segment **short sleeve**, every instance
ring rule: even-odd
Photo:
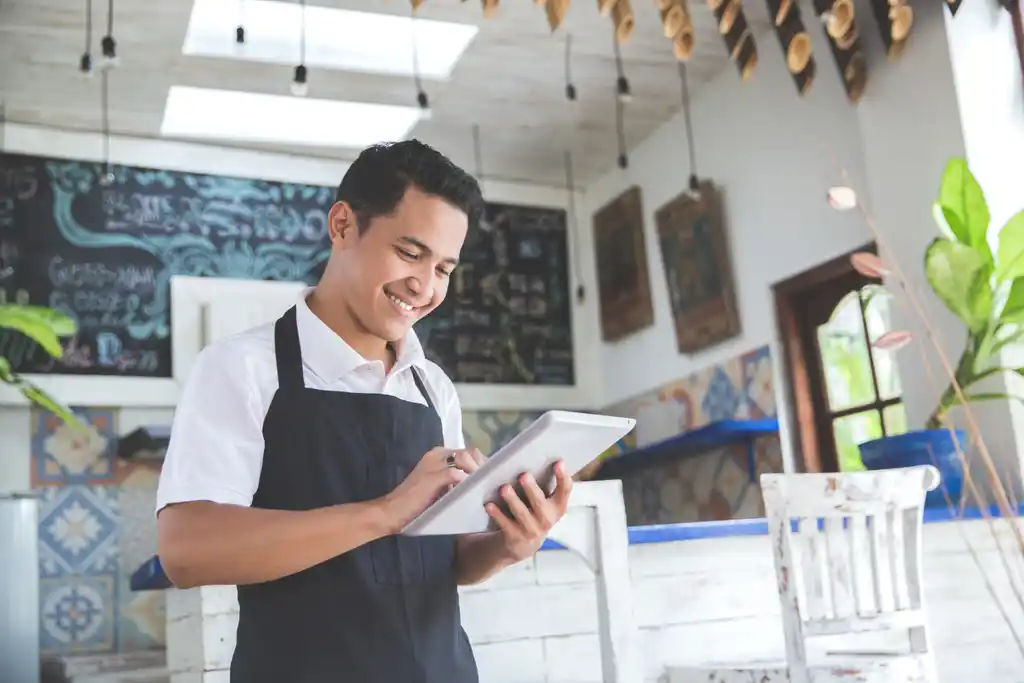
[[[203,348],[187,380],[174,415],[169,442],[162,468],[157,493],[157,512],[167,505],[184,502],[200,501],[249,506],[258,486],[264,450],[260,394],[251,370],[252,355],[230,340]]]

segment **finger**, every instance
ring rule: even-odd
[[[493,503],[488,503],[485,507],[488,514],[495,522],[503,534],[507,536],[519,535],[521,532],[516,523],[501,510],[499,506]]]
[[[535,479],[531,474],[527,473],[520,476],[520,481],[523,487],[524,492],[531,509],[535,514],[546,507],[547,501],[547,497]]]
[[[479,469],[480,464],[475,458],[472,450],[465,449],[463,450],[459,450],[454,452],[457,467],[466,472],[471,473]]]
[[[567,508],[570,496],[574,483],[563,462],[559,460],[554,467],[557,484],[555,491],[552,497],[555,504],[563,511]]]
[[[537,529],[537,523],[532,514],[516,492],[511,486],[506,485],[502,487],[501,493],[502,497],[506,502],[512,515],[519,524],[529,533],[534,533]]]
[[[482,466],[486,459],[482,453],[478,448],[471,448],[470,451],[473,458],[478,466]]]

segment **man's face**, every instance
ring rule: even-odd
[[[343,236],[336,238],[334,249],[341,258],[344,296],[357,321],[367,332],[391,342],[400,341],[414,323],[435,309],[445,298],[453,270],[456,266],[468,229],[468,217],[464,212],[438,197],[426,194],[414,187],[410,187],[392,215],[377,217],[360,235],[353,221]]]

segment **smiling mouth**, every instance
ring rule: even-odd
[[[386,290],[385,289],[385,294],[394,305],[402,312],[408,315],[415,314],[418,308],[412,304]]]

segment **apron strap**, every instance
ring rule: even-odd
[[[412,370],[414,381],[418,389],[425,400],[428,407],[436,412],[436,409],[427,391],[418,369],[414,366],[410,368]]]
[[[303,377],[301,351],[298,334],[296,318],[296,309],[294,305],[275,323],[275,353],[279,386],[282,388],[301,389],[305,387]]]

